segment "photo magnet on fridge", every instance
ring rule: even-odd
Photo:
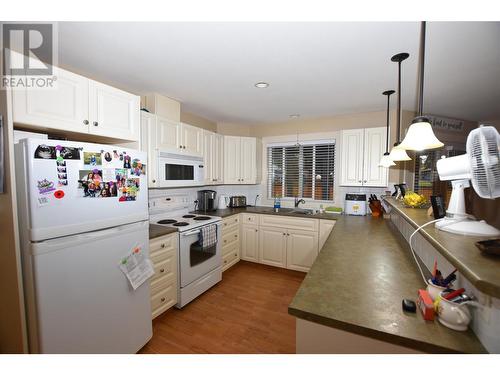
[[[76,160],[80,160],[80,153],[79,148],[62,146],[59,153],[60,157],[64,159]]]
[[[39,191],[39,194],[46,194],[50,193],[55,190],[56,190],[54,186],[54,182],[50,181],[46,179],[42,179],[44,180],[38,180],[37,183],[37,187]]]
[[[130,169],[131,167],[131,157],[128,155],[124,155],[123,158],[124,165],[123,168]]]
[[[84,164],[87,165],[94,166],[98,166],[102,165],[101,153],[93,152],[84,152]]]
[[[132,161],[130,173],[131,176],[136,176],[145,175],[145,171],[146,167],[139,159],[133,159]]]
[[[104,160],[108,163],[112,162],[113,159],[110,152],[105,152],[104,155]]]
[[[56,151],[55,147],[51,146],[43,145],[39,145],[35,151],[34,158],[37,159],[56,159]]]

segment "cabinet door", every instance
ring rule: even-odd
[[[104,84],[95,81],[89,80],[89,106],[90,120],[89,133],[97,135],[120,139],[128,140],[139,141],[140,129],[140,97]]]
[[[224,136],[219,134],[214,134],[212,144],[212,175],[215,183],[223,183],[224,157]]]
[[[156,146],[159,150],[164,151],[174,151],[178,152],[183,148],[180,141],[181,135],[181,123],[173,121],[157,116],[157,129]]]
[[[183,148],[183,152],[184,152],[190,155],[203,157],[203,130],[200,128],[185,124],[181,124],[181,141]]]
[[[241,231],[241,258],[248,261],[259,262],[259,230],[257,226],[247,225],[243,225]]]
[[[214,163],[214,149],[213,151],[214,145],[214,136],[215,134],[209,131],[203,130],[203,146],[204,168],[204,180],[206,185],[209,185],[215,183],[215,179],[213,167]]]
[[[380,159],[385,151],[386,133],[386,127],[380,127],[378,128],[369,128],[365,129],[364,142],[364,159],[363,182],[363,186],[372,186],[385,187],[388,183],[388,168],[379,167]]]
[[[241,184],[241,179],[240,175],[241,171],[241,162],[240,137],[228,136],[224,136],[224,184]]]
[[[158,179],[158,170],[156,142],[156,116],[152,114],[145,112],[141,111],[141,136],[140,149],[148,153],[147,165],[148,181],[149,187],[158,187],[159,184]]]
[[[286,267],[286,242],[287,237],[286,235],[287,229],[282,228],[259,227],[259,262],[268,265],[280,267]]]
[[[319,235],[319,240],[318,251],[322,251],[321,250],[329,236],[336,222],[335,220],[320,220]]]
[[[288,230],[287,233],[286,260],[287,268],[290,269],[307,272],[312,265],[318,253],[318,233],[314,232],[295,230]]]
[[[84,133],[88,133],[89,129],[89,80],[86,78],[61,69],[57,69],[57,88],[43,90],[21,89],[12,90],[13,114],[13,121],[16,123],[55,129]]]
[[[256,138],[246,137],[241,137],[241,171],[240,176],[241,180],[240,182],[244,184],[255,184],[257,176],[256,165]]]
[[[342,132],[341,155],[341,178],[340,185],[349,186],[361,186],[363,178],[363,149],[364,129],[354,129],[352,130],[347,130]]]

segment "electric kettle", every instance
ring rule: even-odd
[[[220,209],[224,209],[227,208],[230,202],[230,200],[229,196],[225,195],[221,195],[219,196],[218,207],[216,208]]]

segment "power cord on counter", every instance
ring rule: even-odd
[[[411,234],[408,242],[409,242],[410,249],[413,257],[418,267],[423,280],[426,286],[428,282],[426,278],[419,262],[417,258],[417,256],[412,244],[412,239],[416,233],[422,229],[430,224],[445,220],[445,218],[440,218],[428,222],[420,226]],[[468,218],[464,218],[462,219],[450,220],[450,222],[448,225],[454,224],[467,219]]]

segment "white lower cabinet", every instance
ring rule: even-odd
[[[240,259],[240,236],[239,215],[237,214],[224,218],[222,221],[222,228],[221,232],[222,238],[222,249],[223,265],[222,271],[225,271],[237,263]]]
[[[152,317],[153,319],[164,312],[177,303],[177,281],[178,267],[177,263],[178,237],[177,233],[174,233],[150,240],[150,256],[155,273],[150,280]]]
[[[286,267],[289,269],[307,272],[312,265],[318,253],[318,232],[295,230],[297,229],[289,229],[287,232],[286,255]]]
[[[320,220],[319,229],[319,242],[318,249],[320,252],[330,234],[336,222],[336,220]]]
[[[259,229],[259,257],[260,263],[280,267],[286,267],[286,261],[287,251],[286,247],[287,243],[286,229],[273,227],[261,227]]]
[[[247,225],[243,224],[241,228],[241,259],[254,262],[259,262],[259,231],[258,226],[254,225]]]

